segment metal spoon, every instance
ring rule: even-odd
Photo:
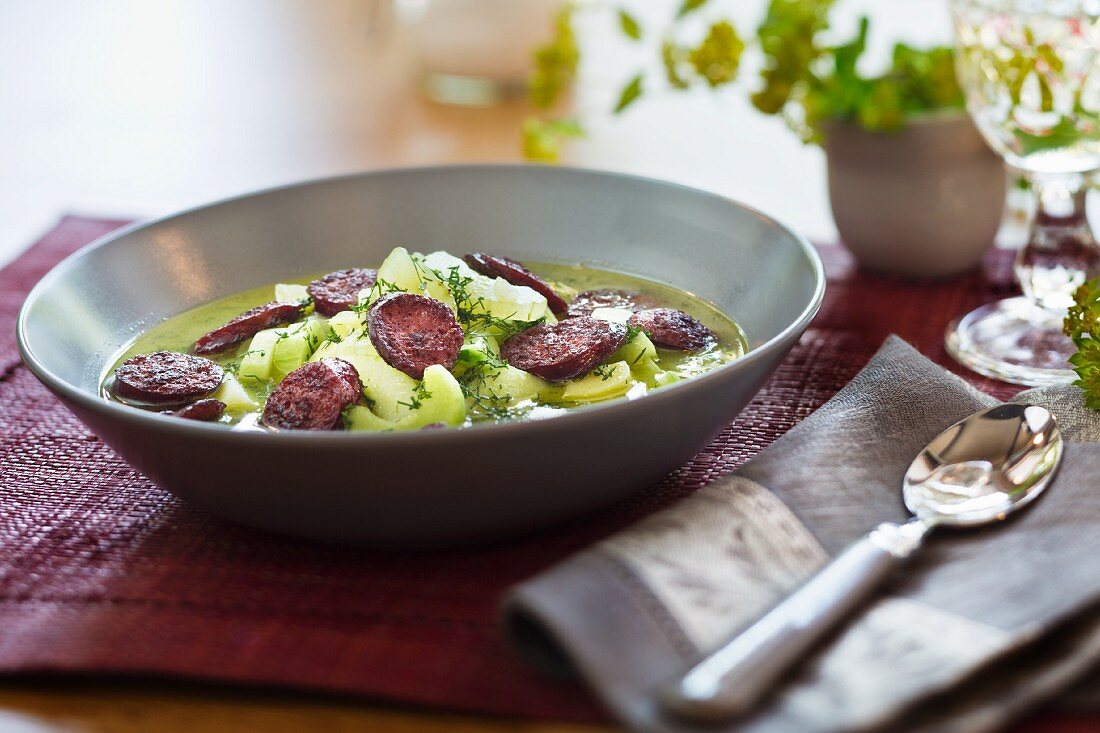
[[[904,504],[915,517],[903,525],[884,523],[846,550],[787,599],[692,668],[687,674],[659,692],[660,701],[667,712],[699,722],[719,722],[748,713],[779,678],[868,596],[889,575],[920,547],[926,532],[939,526],[971,527],[1001,520],[1039,495],[1051,481],[1063,455],[1063,441],[1054,415],[1040,406],[1002,405],[977,413],[953,425],[929,443],[910,465],[903,482]]]

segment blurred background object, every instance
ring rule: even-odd
[[[621,116],[656,89],[657,93],[734,88],[747,95],[756,112],[781,118],[804,143],[822,145],[827,157],[830,204],[841,239],[860,264],[874,271],[911,278],[946,278],[974,268],[994,241],[1006,202],[1004,176],[996,157],[984,144],[964,110],[964,98],[956,76],[954,47],[944,44],[920,45],[894,39],[886,63],[870,57],[872,19],[863,14],[851,34],[834,26],[836,0],[770,0],[758,25],[748,27],[726,13],[724,4],[695,0],[667,6],[665,19],[654,27],[640,22],[629,9],[601,4],[567,4],[559,19],[554,37],[536,52],[529,99],[536,106],[549,109],[577,82],[578,55],[573,24],[586,13],[616,14],[624,44],[643,44],[651,38],[659,42],[659,68],[644,68],[626,80],[610,113]],[[524,127],[524,152],[529,159],[556,163],[569,140],[584,136],[585,126],[574,117],[545,117],[528,119]],[[743,58],[754,54],[762,62],[756,75],[741,74]]]
[[[412,54],[400,23],[383,34],[378,24],[389,22],[373,0],[162,0],[40,0],[0,3],[0,65],[0,162],[0,258],[7,260],[65,211],[147,217],[266,186],[384,166],[475,161],[520,161],[519,128],[532,111],[523,100],[482,109],[435,105],[416,94]],[[649,94],[616,120],[601,113],[611,108],[624,80],[660,57],[642,43],[624,47],[615,14],[590,13],[576,23],[584,57],[573,109],[601,111],[585,122],[587,137],[570,145],[563,163],[651,175],[716,191],[767,211],[813,238],[828,241],[836,236],[826,197],[824,158],[819,148],[803,145],[778,118],[762,116],[739,91]],[[951,39],[946,4],[924,0],[845,0],[834,9],[833,28],[845,37],[855,32],[859,14],[872,11],[875,31],[869,40],[868,63],[883,63],[896,39],[924,45]],[[713,12],[726,12],[743,28],[754,28],[763,17],[767,2],[714,2]],[[624,1],[645,29],[665,23],[675,2]],[[747,50],[740,73],[753,79],[762,60]]]
[[[531,64],[532,50],[545,42],[550,34],[550,22],[562,4],[561,0],[396,0],[399,16],[405,28],[419,85],[428,98],[441,103],[477,106],[491,104],[523,96]]]
[[[420,94],[424,70],[484,74],[486,70],[429,63],[462,57],[463,41],[445,13],[465,8],[492,27],[494,14],[523,13],[531,24],[546,0],[403,0],[391,7],[388,0],[162,0],[39,0],[0,3],[0,110],[0,261],[7,261],[65,211],[146,218],[267,186],[394,165],[521,160],[520,129],[533,110],[525,100],[507,100],[485,108],[438,105]],[[661,75],[660,29],[673,17],[680,0],[624,0],[603,11],[577,12],[576,41],[582,55],[579,83],[564,109],[583,118],[585,136],[565,146],[562,163],[654,176],[713,190],[769,212],[817,241],[834,241],[837,235],[826,192],[825,156],[819,146],[803,144],[780,117],[763,116],[749,98],[765,59],[750,42],[740,60],[738,88],[693,88],[675,93],[653,85],[620,116],[610,114],[627,80],[642,72]],[[873,24],[859,68],[868,76],[882,73],[898,41],[921,47],[950,42],[952,31],[946,3],[921,0],[838,0],[829,12],[829,39],[838,44],[857,34],[860,15],[870,13]],[[700,40],[709,20],[728,17],[749,41],[768,11],[768,0],[712,0],[685,20],[684,43]],[[549,16],[542,27],[513,28],[506,36],[512,55],[501,55],[493,76],[514,78],[522,46],[554,28]],[[625,41],[616,8],[626,9],[641,29],[641,41]]]
[[[1002,221],[1006,195],[1006,177],[999,160],[988,148],[964,113],[957,111],[944,114],[931,114],[909,121],[902,130],[889,134],[870,132],[855,124],[843,122],[826,123],[823,147],[826,153],[830,207],[842,241],[862,265],[875,272],[894,274],[913,279],[938,279],[954,276],[976,267],[994,240]]]

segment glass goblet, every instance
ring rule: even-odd
[[[968,111],[988,144],[1004,159],[1011,172],[1027,181],[1035,198],[1035,214],[1026,244],[1018,253],[1014,267],[1024,295],[984,305],[951,324],[946,335],[946,348],[958,361],[977,372],[1017,384],[1042,385],[1071,381],[1075,377],[1067,361],[1075,346],[1062,332],[1062,321],[1077,286],[1100,273],[1100,248],[1086,218],[1085,197],[1092,176],[1100,167],[1100,0],[952,0],[951,9],[956,29],[958,78],[966,96]]]

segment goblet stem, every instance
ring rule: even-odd
[[[987,304],[967,314],[949,326],[946,335],[946,348],[961,363],[980,373],[1014,383],[1035,386],[1071,382],[1075,377],[1068,362],[1075,349],[1073,342],[1062,333],[1062,322],[1075,289],[1088,278],[1100,275],[1100,247],[1089,225],[1085,211],[1086,173],[1055,174],[1026,174],[1036,198],[1036,212],[1027,243],[1018,253],[1015,268],[1024,296]]]
[[[1066,174],[1026,174],[1036,199],[1036,211],[1027,242],[1017,255],[1015,270],[1025,296],[1038,307],[1060,317],[1072,303],[1073,290],[1087,279],[1100,275],[1100,248],[1087,219],[1086,209],[1087,177],[1081,173]]]

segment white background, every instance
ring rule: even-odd
[[[369,0],[7,0],[0,4],[0,262],[13,257],[64,212],[144,218],[269,185],[381,166],[473,160],[512,160],[519,156],[515,131],[526,110],[444,110],[412,96],[401,42],[374,19]],[[762,117],[748,105],[746,86],[716,94],[654,91],[621,119],[605,114],[623,81],[651,61],[653,53],[622,41],[606,13],[588,10],[582,23],[586,57],[584,82],[575,102],[588,121],[590,138],[570,148],[568,163],[648,174],[719,191],[767,211],[815,238],[835,236],[826,200],[823,156],[817,148],[802,145],[778,120]],[[840,0],[835,16],[837,28],[849,32],[859,12],[871,10],[874,56],[880,59],[894,40],[945,41],[951,37],[946,8],[941,0]],[[764,6],[763,0],[714,1],[714,11],[727,10],[750,34]],[[679,0],[627,1],[647,26],[659,25]],[[751,87],[751,54],[745,76]]]

